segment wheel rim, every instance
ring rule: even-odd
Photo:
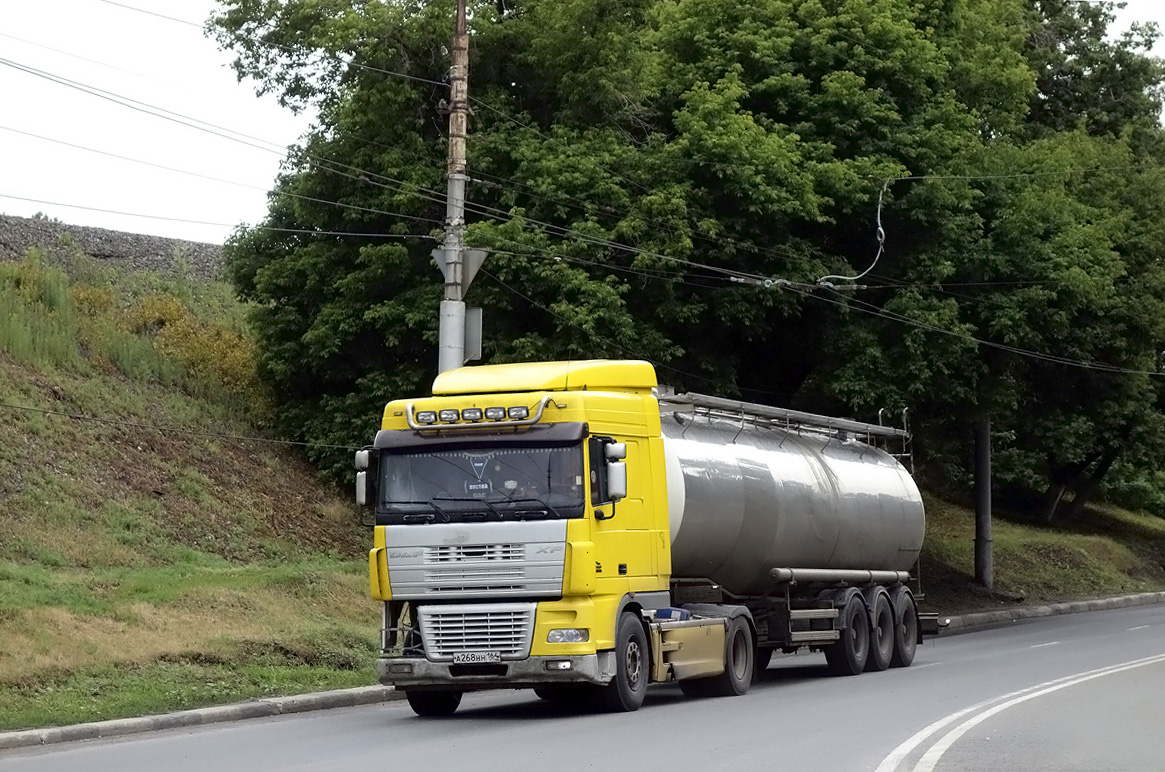
[[[853,652],[856,659],[863,659],[869,648],[869,626],[863,618],[864,613],[859,604],[851,618]]]
[[[633,688],[637,688],[641,675],[642,658],[639,643],[635,639],[631,639],[628,643],[625,655],[625,669],[629,686]]]
[[[894,644],[894,624],[893,615],[889,603],[886,603],[878,617],[877,624],[877,644],[880,650],[887,653],[891,651]]]
[[[917,637],[917,618],[914,613],[913,606],[905,610],[902,627],[903,631],[903,644],[910,652],[915,648]]]

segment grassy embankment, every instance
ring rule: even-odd
[[[31,264],[0,267],[0,661],[0,730],[135,715],[270,695],[372,683],[377,610],[367,594],[363,556],[368,537],[342,494],[319,486],[310,468],[285,446],[206,435],[257,436],[270,421],[254,386],[241,309],[224,285],[112,273],[81,259],[71,276]],[[929,500],[924,579],[930,608],[949,613],[1019,601],[1036,602],[1155,589],[1165,585],[1165,521],[1113,510],[1094,511],[1080,527],[1051,529],[1002,520],[995,526],[998,596],[976,592],[973,585],[973,513],[941,501]]]
[[[357,513],[338,492],[319,485],[312,469],[287,446],[208,435],[262,436],[265,410],[253,380],[253,355],[243,330],[243,311],[225,285],[105,270],[80,258],[71,278],[33,263],[0,267],[0,729],[66,723],[163,711],[261,696],[374,683],[372,665],[378,613],[366,590],[366,531],[358,526]]]

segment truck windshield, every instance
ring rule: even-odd
[[[384,523],[469,522],[483,520],[513,520],[582,517],[584,510],[584,485],[582,446],[577,444],[563,447],[527,447],[481,448],[411,453],[385,453],[381,458],[377,520]]]

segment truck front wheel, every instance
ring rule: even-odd
[[[457,690],[435,691],[428,691],[406,690],[406,697],[410,706],[417,716],[424,717],[443,717],[452,715],[458,709],[462,696],[462,692]]]
[[[825,648],[825,655],[831,671],[836,675],[858,675],[864,671],[870,645],[870,623],[866,605],[860,595],[854,594],[849,599],[842,611],[841,619],[844,623],[839,639]]]
[[[609,684],[601,688],[598,694],[600,707],[613,712],[631,712],[637,710],[643,703],[649,678],[650,657],[645,630],[634,613],[623,613],[620,617],[616,633],[616,674]]]

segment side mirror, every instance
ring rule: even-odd
[[[355,496],[357,505],[363,507],[368,505],[367,475],[367,471],[359,471],[356,476],[356,483]]]
[[[604,454],[606,459],[610,461],[621,461],[626,458],[627,448],[626,443],[607,442],[604,446]]]
[[[365,448],[355,452],[354,463],[355,467],[358,471],[356,477],[355,496],[358,506],[370,506],[375,504],[379,456],[374,456],[371,449]]]
[[[627,474],[625,461],[611,461],[606,464],[607,470],[607,490],[609,498],[613,502],[617,502],[627,497]]]

